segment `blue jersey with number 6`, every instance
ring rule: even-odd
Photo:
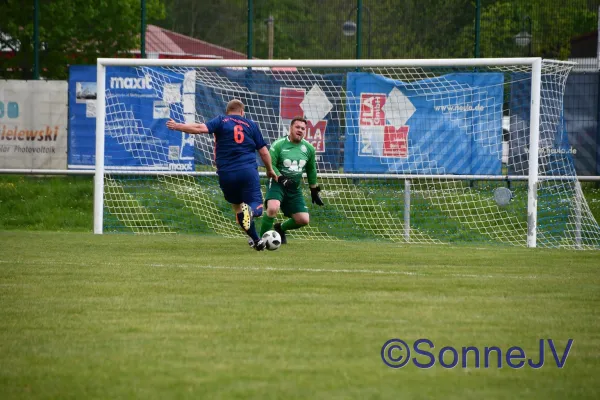
[[[221,172],[234,171],[249,168],[256,169],[258,166],[256,160],[256,151],[267,145],[266,144],[257,124],[253,121],[237,115],[219,115],[206,123],[209,133],[214,134],[215,140],[215,157],[217,172]]]

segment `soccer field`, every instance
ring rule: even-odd
[[[179,235],[143,236],[78,233],[0,232],[0,399],[184,398],[335,399],[423,398],[468,399],[530,398],[551,399],[600,398],[600,254],[591,252],[494,247],[404,246],[370,242],[325,242],[293,240],[276,252],[252,252],[243,240]],[[436,347],[420,346],[438,358],[439,350],[448,345],[458,350],[457,366],[447,368],[455,356],[450,350],[430,368],[419,368],[412,360],[402,368],[390,368],[382,361],[382,345],[395,337],[411,345],[419,339],[429,339]],[[461,348],[471,346],[482,350],[496,345],[502,352],[499,369],[497,353],[491,353],[489,365],[476,367],[474,352],[462,359]],[[526,352],[524,367],[512,368],[506,361],[508,350],[516,345]],[[539,365],[540,338],[545,341],[543,366]],[[413,352],[412,356],[423,365],[431,359]],[[396,359],[406,355],[397,348],[389,353]],[[569,339],[574,339],[569,352],[564,353]],[[554,344],[557,360],[549,345]]]

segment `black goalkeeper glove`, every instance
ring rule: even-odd
[[[313,188],[312,187],[310,188],[312,201],[313,204],[317,204],[319,206],[323,206],[324,204],[322,200],[319,195],[319,193],[321,190],[322,189],[318,186]]]
[[[295,182],[293,179],[285,177],[286,176],[279,176],[277,180],[278,183],[285,189],[293,188],[295,186]]]

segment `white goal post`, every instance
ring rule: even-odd
[[[600,229],[588,206],[570,154],[562,107],[565,81],[574,63],[528,58],[379,60],[196,60],[99,58],[97,64],[96,153],[94,208],[94,232],[172,233],[183,232],[242,237],[219,190],[212,155],[215,147],[211,135],[190,135],[166,130],[165,123],[169,117],[181,122],[204,122],[223,112],[226,102],[237,97],[245,103],[247,116],[258,123],[268,144],[285,135],[292,116],[303,116],[308,120],[306,140],[317,148],[319,177],[326,206],[322,209],[311,208],[311,225],[292,233],[291,238],[338,240],[382,240],[403,243],[482,243],[600,250]],[[505,145],[509,150],[508,157],[502,157]]]

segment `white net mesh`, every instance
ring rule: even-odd
[[[531,66],[501,66],[439,67],[297,68],[129,67],[142,88],[136,92],[106,84],[105,230],[144,233],[188,232],[243,237],[220,191],[215,172],[213,135],[190,135],[165,129],[168,116],[179,122],[205,122],[223,112],[228,101],[235,98],[244,101],[247,117],[257,122],[268,144],[287,134],[291,118],[302,115],[308,120],[306,140],[315,146],[324,208],[310,207],[311,225],[288,233],[291,238],[339,240],[382,240],[413,243],[494,243],[526,246],[528,232],[527,183],[529,165]],[[537,246],[600,249],[600,228],[591,213],[577,178],[564,124],[562,100],[570,64],[544,60],[542,66],[537,199]],[[123,71],[109,67],[106,82],[110,82]],[[308,186],[304,185],[309,206]]]

